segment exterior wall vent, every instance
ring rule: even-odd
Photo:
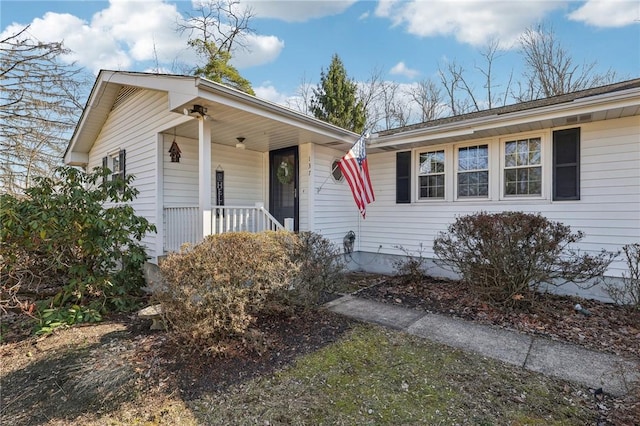
[[[129,98],[140,91],[140,89],[136,87],[128,86],[123,86],[120,90],[116,98],[112,107],[112,111],[116,109],[120,105]]]
[[[584,114],[584,115],[568,117],[566,119],[566,124],[574,124],[591,121],[592,119],[592,115],[590,114]]]

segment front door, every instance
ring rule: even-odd
[[[294,227],[294,231],[298,231],[299,222],[298,217],[299,208],[298,201],[298,146],[292,147],[270,152],[269,193],[269,211],[281,224],[285,225],[285,219],[289,218],[293,219]]]

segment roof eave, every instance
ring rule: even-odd
[[[371,147],[380,148],[392,145],[397,146],[412,144],[418,142],[427,142],[431,140],[440,140],[458,136],[471,135],[480,130],[497,127],[498,123],[502,127],[521,124],[529,122],[555,118],[568,115],[588,113],[602,110],[608,108],[640,105],[640,87],[626,90],[580,98],[568,102],[525,110],[474,118],[456,122],[442,124],[437,126],[414,129],[383,136],[374,135],[374,142]]]

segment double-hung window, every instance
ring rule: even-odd
[[[445,154],[444,150],[437,150],[435,151],[423,152],[419,154],[419,199],[445,199]]]
[[[457,151],[457,194],[458,198],[480,197],[487,198],[489,193],[489,150],[487,144],[480,145],[459,147]]]
[[[113,181],[120,180],[124,182],[126,174],[126,150],[122,149],[107,156],[102,158],[102,164],[104,168],[108,168],[111,172],[109,180]]]
[[[504,146],[504,195],[508,197],[511,196],[533,196],[542,194],[541,137],[531,138],[507,141]]]

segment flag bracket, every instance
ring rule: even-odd
[[[316,192],[319,194],[324,185],[326,184],[329,179],[332,175],[334,171],[338,168],[338,164],[336,161],[336,163],[325,179],[320,186],[316,188]]]

